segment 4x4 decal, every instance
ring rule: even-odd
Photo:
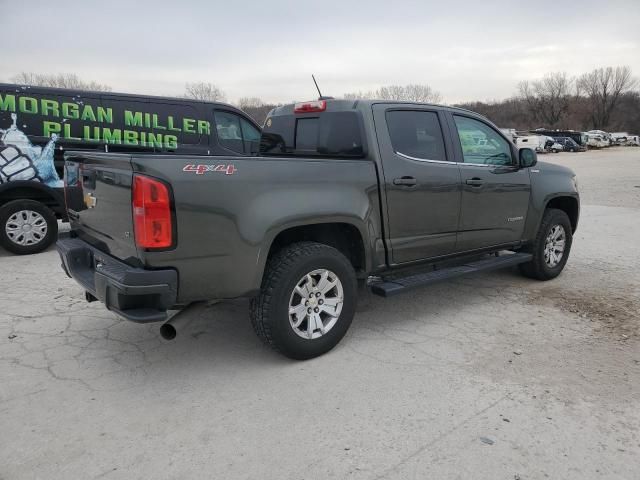
[[[199,164],[198,165],[192,164],[188,164],[183,167],[183,172],[195,172],[196,175],[202,175],[207,172],[217,172],[224,173],[227,175],[233,175],[237,170],[233,164],[215,164],[211,165]]]

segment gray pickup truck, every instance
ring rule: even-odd
[[[517,148],[488,119],[467,110],[441,106],[402,102],[323,99],[275,108],[265,121],[258,155],[206,156],[104,153],[86,152],[67,156],[65,168],[67,204],[72,230],[56,242],[64,270],[85,289],[88,301],[100,300],[112,311],[134,322],[167,321],[169,310],[182,310],[194,303],[216,299],[251,298],[251,320],[257,334],[271,346],[290,358],[305,359],[321,355],[335,346],[347,332],[356,308],[358,282],[366,283],[374,294],[388,296],[459,275],[518,265],[524,275],[543,281],[558,276],[567,261],[579,215],[579,198],[575,173],[561,166],[538,162],[534,150]],[[162,326],[170,333],[180,313]],[[234,137],[226,130],[218,135]]]

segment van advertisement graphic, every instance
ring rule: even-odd
[[[13,121],[11,126],[5,130],[0,130],[0,184],[15,180],[38,181],[52,187],[62,187],[62,182],[57,173],[54,164],[54,151],[55,143],[58,137],[55,133],[51,135],[49,140],[44,147],[33,145],[26,134],[17,128],[17,115],[12,112],[11,117]]]
[[[54,154],[56,145],[101,144],[148,148],[161,151],[174,150],[181,144],[199,144],[201,136],[210,136],[210,121],[197,118],[199,113],[192,107],[140,101],[86,96],[82,94],[40,94],[25,87],[14,91],[0,91],[0,184],[16,180],[34,180],[53,187],[63,186],[54,166]]]

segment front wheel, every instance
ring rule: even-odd
[[[255,331],[264,342],[287,357],[300,360],[314,358],[331,350],[345,335],[355,314],[357,290],[357,281],[354,269],[348,259],[334,247],[312,242],[300,242],[285,247],[270,258],[265,271],[260,295],[251,301],[251,320]]]
[[[41,252],[50,246],[57,238],[58,227],[57,220],[53,211],[43,204],[37,201],[25,199],[26,200],[15,200],[7,203],[0,208],[0,244],[7,250],[13,253],[23,255]]]
[[[520,265],[520,270],[525,276],[541,280],[549,280],[558,276],[562,271],[568,259],[572,243],[572,227],[568,216],[564,211],[557,209],[546,209],[534,242],[527,250],[533,254],[533,259],[529,262]]]

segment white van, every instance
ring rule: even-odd
[[[541,136],[537,135],[529,135],[525,136],[517,136],[515,139],[515,143],[518,148],[525,148],[525,147],[533,149],[537,152],[541,152],[544,151],[546,137]]]

